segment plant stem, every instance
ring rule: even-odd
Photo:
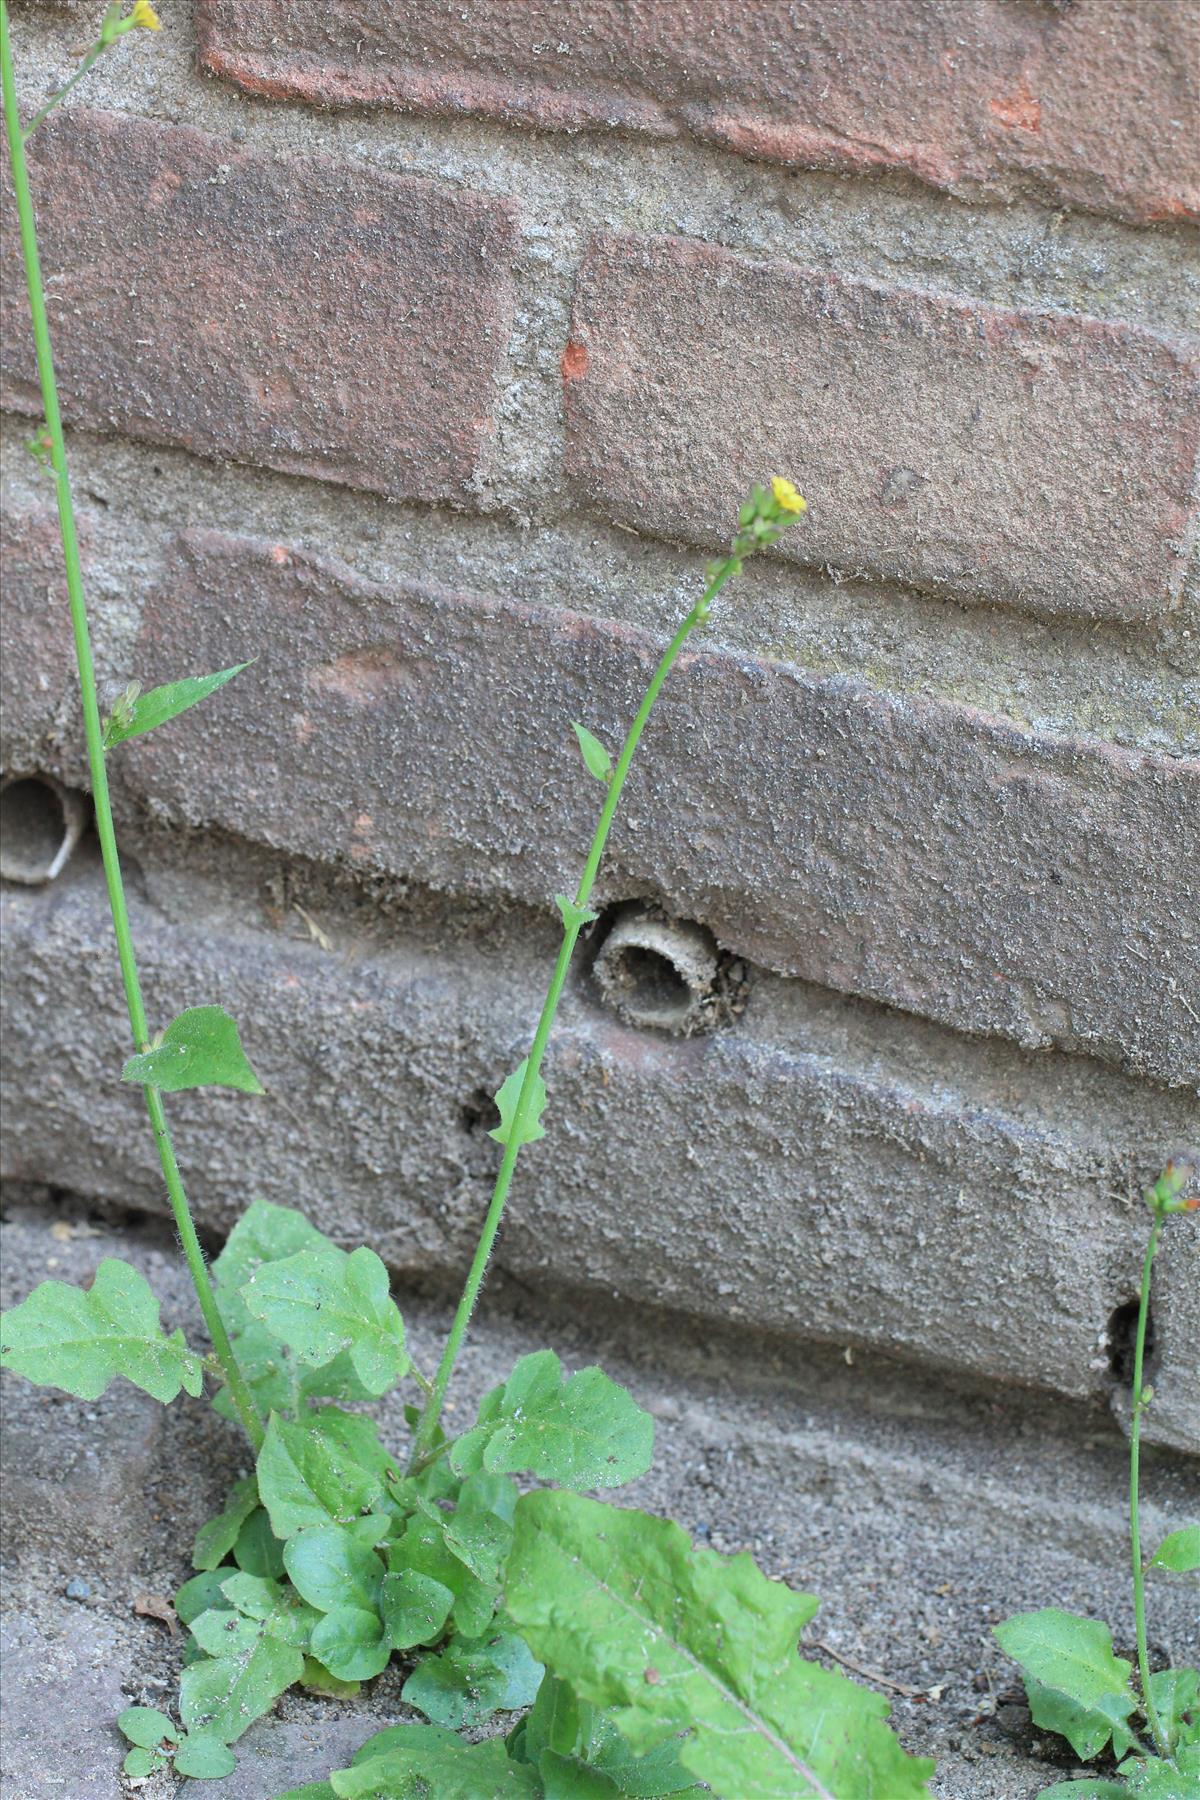
[[[42,122],[80,80],[86,75],[109,46],[101,39],[89,50],[76,70],[58,91],[54,93],[23,129],[21,133],[22,144],[27,142]]]
[[[522,1141],[522,1128],[532,1104],[538,1076],[582,922],[564,926],[563,939],[537,1025],[513,1119],[483,1228],[434,1381],[414,1436],[409,1466],[411,1472],[428,1457],[453,1371],[475,1307],[505,1207]],[[730,558],[714,575],[700,600],[682,623],[657,666],[610,777],[606,797],[573,902],[581,909],[587,906],[630,765],[657,695],[686,639],[695,628],[705,622],[712,601],[737,566]]]
[[[108,787],[103,740],[75,520],[38,251],[35,220],[17,103],[6,2],[0,0],[0,69],[7,141],[16,200],[37,362],[53,469],[95,814],[118,957],[135,1051],[148,1049],[148,1033],[123,884]],[[238,1413],[256,1452],[263,1440],[262,1424],[220,1316],[173,1149],[159,1089],[145,1087],[146,1104],[178,1233],[205,1323]]]
[[[1152,1269],[1164,1221],[1162,1211],[1156,1211],[1143,1263],[1134,1357],[1133,1394],[1130,1440],[1130,1487],[1129,1514],[1137,1655],[1144,1713],[1159,1755],[1169,1757],[1169,1745],[1151,1691],[1145,1613],[1144,1572],[1140,1536],[1139,1509],[1140,1419],[1147,1403],[1143,1386],[1144,1357],[1150,1301]]]

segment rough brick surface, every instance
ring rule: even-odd
[[[57,514],[51,510],[36,511],[12,508],[5,513],[2,567],[3,602],[0,606],[0,767],[6,772],[28,772],[59,766],[60,745],[78,714],[77,683]],[[86,552],[86,535],[82,534],[81,549]]]
[[[256,92],[329,104],[375,103],[437,113],[474,113],[544,128],[608,127],[668,136],[683,130],[754,157],[835,171],[900,170],[942,189],[1004,197],[1018,192],[1145,220],[1200,212],[1195,144],[1200,128],[1196,70],[1200,62],[1200,33],[1191,0],[1019,0],[822,0],[802,6],[783,0],[749,8],[743,0],[589,1],[565,12],[554,0],[481,0],[466,14],[456,0],[416,0],[398,13],[391,0],[365,0],[348,12],[307,0],[200,0],[200,49],[205,66]]]
[[[719,544],[749,483],[769,465],[795,478],[810,501],[810,515],[787,541],[789,554],[855,574],[892,578],[950,595],[1063,614],[1124,617],[1152,614],[1177,603],[1192,515],[1190,496],[1200,437],[1200,383],[1196,358],[1144,331],[1054,314],[1018,314],[906,289],[882,288],[675,239],[603,234],[592,240],[576,291],[570,352],[564,361],[569,467],[581,494],[619,522]]]
[[[44,265],[55,272],[50,307],[65,415],[75,422],[407,498],[462,497],[472,481],[491,422],[491,391],[507,339],[512,307],[508,261],[515,223],[511,206],[418,179],[371,173],[323,158],[276,159],[185,128],[72,110],[47,125],[30,144]],[[4,399],[23,411],[40,409],[14,232],[8,232],[4,314]]]
[[[1200,766],[1022,730],[959,705],[884,695],[853,678],[812,678],[790,666],[701,651],[676,666],[635,765],[601,879],[607,898],[653,893],[756,962],[970,1029],[1079,1048],[1179,1082],[1200,1070],[1195,888],[1185,848],[1200,799]],[[145,614],[136,673],[148,685],[190,667],[218,667],[252,655],[260,661],[218,698],[112,759],[112,777],[159,814],[372,874],[393,873],[439,888],[544,902],[570,882],[592,833],[598,792],[579,764],[569,722],[581,718],[615,743],[632,717],[661,647],[643,631],[561,610],[377,584],[284,547],[212,532],[185,533]]]
[[[1100,1398],[1111,1388],[1104,1342],[1110,1314],[1135,1290],[1145,1228],[1139,1209],[1120,1204],[1131,1172],[1152,1168],[1188,1113],[1179,1097],[1161,1096],[1131,1119],[1129,1084],[1095,1066],[1046,1062],[1038,1104],[1023,1091],[1016,1053],[986,1054],[762,977],[740,1022],[705,1038],[679,1041],[629,1029],[599,1007],[583,963],[572,976],[546,1068],[551,1130],[523,1163],[499,1252],[500,1265],[550,1288],[565,1281],[632,1300],[808,1337],[873,1347],[931,1363]],[[204,1000],[229,1007],[268,1092],[261,1102],[221,1093],[171,1096],[172,1128],[203,1219],[226,1229],[252,1192],[306,1209],[341,1242],[369,1241],[396,1269],[460,1271],[468,1259],[498,1161],[475,1098],[494,1091],[525,1049],[554,947],[553,929],[492,920],[453,941],[437,923],[392,927],[386,945],[362,932],[364,920],[306,892],[328,947],[251,924],[245,914],[254,886],[226,856],[225,875],[243,918],[196,873],[159,878],[133,918],[154,1021]],[[81,866],[54,891],[4,895],[7,1173],[163,1208],[152,1142],[138,1123],[137,1097],[115,1079],[126,1036],[99,871]],[[24,1082],[20,1068],[35,1054],[46,1078]],[[1200,1231],[1190,1233],[1193,1273]]]

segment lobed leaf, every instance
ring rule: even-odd
[[[506,1606],[533,1653],[584,1700],[607,1709],[633,1751],[644,1753],[692,1728],[679,1753],[683,1765],[717,1792],[744,1800],[829,1800],[829,1796],[876,1792],[893,1800],[919,1800],[933,1763],[905,1755],[885,1724],[887,1701],[797,1655],[798,1636],[818,1608],[815,1600],[767,1579],[745,1552],[730,1558],[693,1547],[679,1526],[642,1512],[626,1512],[569,1494],[544,1490],[523,1496],[516,1506],[516,1537],[507,1569]]]
[[[600,739],[580,723],[572,721],[572,726],[586,767],[595,778],[607,784],[611,779],[613,771],[613,758]]]
[[[548,1672],[544,1677],[533,1707],[508,1739],[511,1754],[538,1767],[548,1800],[557,1796],[596,1795],[636,1796],[641,1800],[656,1800],[669,1796],[676,1800],[700,1800],[710,1790],[700,1788],[678,1759],[679,1740],[668,1740],[644,1756],[636,1756],[609,1718],[581,1698],[563,1681]]]
[[[233,1742],[302,1675],[304,1658],[300,1650],[260,1633],[248,1654],[199,1660],[185,1669],[181,1678],[180,1711],[188,1731],[202,1731],[227,1744]]]
[[[731,1558],[693,1549],[685,1533],[672,1522],[607,1506],[567,1493],[544,1490],[521,1497],[506,1581],[506,1606],[533,1653],[583,1699],[607,1710],[635,1753],[648,1752],[690,1729],[678,1758],[696,1778],[739,1800],[831,1800],[832,1796],[875,1794],[898,1800],[924,1798],[932,1763],[906,1755],[884,1722],[889,1708],[882,1698],[798,1656],[798,1634],[815,1613],[817,1601],[765,1578],[745,1552]]]
[[[121,1079],[169,1092],[219,1085],[259,1096],[265,1092],[243,1051],[235,1020],[221,1007],[213,1005],[187,1009],[167,1026],[158,1045],[126,1060]]]
[[[369,1508],[382,1492],[380,1476],[361,1466],[347,1450],[344,1440],[323,1422],[289,1424],[272,1413],[257,1464],[258,1488],[276,1538],[285,1541],[307,1527],[349,1522]]]
[[[240,1290],[249,1314],[296,1353],[302,1363],[322,1368],[345,1352],[368,1395],[378,1397],[395,1385],[409,1369],[402,1317],[391,1296],[386,1267],[373,1251],[363,1246],[349,1255],[337,1248],[309,1250],[265,1264]]]
[[[53,1385],[87,1401],[99,1398],[114,1378],[123,1377],[162,1403],[174,1400],[182,1388],[193,1397],[201,1394],[203,1375],[202,1361],[187,1348],[180,1329],[167,1338],[160,1325],[159,1304],[142,1273],[120,1260],[106,1258],[99,1264],[90,1290],[58,1281],[41,1282],[25,1300],[0,1318],[0,1363],[40,1385]]]
[[[202,1571],[215,1570],[232,1551],[244,1524],[259,1505],[257,1482],[253,1476],[238,1478],[231,1490],[227,1506],[221,1513],[201,1526],[196,1535],[193,1546],[192,1567]]]
[[[1200,1569],[1200,1524],[1182,1528],[1170,1534],[1161,1544],[1150,1560],[1149,1568],[1159,1567],[1178,1573],[1186,1573]]]
[[[1173,1750],[1181,1747],[1200,1746],[1200,1672],[1194,1669],[1181,1668],[1161,1671],[1150,1676],[1151,1696],[1169,1745]]]
[[[1022,1669],[1034,1722],[1060,1732],[1082,1758],[1096,1756],[1111,1736],[1117,1756],[1133,1742],[1124,1722],[1138,1705],[1129,1683],[1130,1663],[1114,1655],[1110,1631],[1101,1621],[1080,1617],[1052,1608],[1014,1616],[993,1629],[1000,1646]]]
[[[437,1726],[400,1725],[388,1728],[369,1740],[356,1755],[350,1769],[333,1773],[329,1782],[338,1800],[428,1800],[436,1794],[438,1800],[509,1800],[541,1800],[541,1787],[529,1766],[511,1761],[502,1738],[493,1738],[477,1744],[465,1744],[451,1732]]]
[[[615,1487],[637,1478],[650,1467],[653,1451],[653,1418],[635,1404],[630,1395],[595,1366],[579,1371],[564,1382],[559,1358],[549,1349],[520,1358],[507,1382],[484,1398],[477,1425],[452,1445],[448,1455],[455,1471],[465,1477],[482,1470],[492,1474],[530,1473],[543,1480],[578,1489]]]
[[[533,1704],[544,1672],[522,1639],[513,1633],[501,1631],[483,1638],[467,1639],[457,1635],[442,1655],[423,1657],[405,1683],[401,1697],[436,1724],[457,1730],[483,1723],[499,1710],[514,1711]]]
[[[502,1122],[488,1133],[489,1137],[507,1147],[516,1125],[516,1114],[528,1064],[526,1057],[505,1081],[494,1097]],[[547,1091],[539,1074],[534,1081],[529,1107],[516,1141],[520,1145],[537,1141],[545,1136],[544,1128],[538,1123],[547,1103]]]
[[[219,672],[199,677],[184,678],[138,695],[127,705],[117,707],[105,725],[103,740],[106,749],[157,727],[199,702],[250,666],[250,662],[244,662]]]

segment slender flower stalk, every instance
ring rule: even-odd
[[[594,915],[589,909],[590,898],[627,775],[657,695],[690,634],[706,623],[713,601],[728,580],[742,571],[744,557],[775,543],[784,529],[806,510],[806,503],[790,481],[775,476],[769,493],[757,485],[739,514],[739,530],[727,557],[708,566],[706,589],[677,630],[656,668],[615,764],[604,776],[608,790],[573,901],[559,900],[564,925],[562,941],[522,1077],[493,1194],[460,1302],[413,1440],[409,1468],[414,1471],[433,1455],[438,1424],[450,1380],[478,1299],[507,1200],[520,1149],[535,1131],[541,1093],[540,1069],[579,934]]]
[[[0,0],[0,70],[6,131],[46,428],[49,462],[54,474],[70,613],[74,637],[87,752],[98,833],[120,967],[134,1048],[139,1054],[149,1049],[149,1036],[131,932],[108,787],[102,724],[99,708],[73,502],[61,418],[24,145],[32,125],[23,133],[19,118],[6,3]],[[177,1230],[202,1313],[234,1405],[256,1452],[263,1440],[263,1426],[221,1319],[172,1145],[160,1090],[145,1086],[146,1105]],[[126,21],[117,20],[113,35],[147,20],[135,8]],[[108,46],[103,35],[95,54]],[[153,11],[141,0],[144,14]]]
[[[1131,1412],[1129,1517],[1137,1656],[1143,1708],[1158,1754],[1167,1759],[1171,1749],[1154,1700],[1149,1666],[1145,1606],[1145,1571],[1141,1546],[1139,1512],[1141,1418],[1153,1398],[1153,1388],[1144,1383],[1144,1366],[1153,1266],[1165,1221],[1171,1213],[1197,1210],[1197,1199],[1182,1197],[1192,1172],[1185,1166],[1171,1163],[1144,1196],[1154,1219],[1143,1262],[1135,1345]]]

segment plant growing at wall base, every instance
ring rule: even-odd
[[[1065,1738],[1082,1761],[1109,1754],[1118,1761],[1115,1775],[1053,1784],[1038,1800],[1200,1800],[1200,1671],[1190,1667],[1150,1671],[1145,1612],[1145,1573],[1153,1568],[1185,1575],[1200,1569],[1200,1522],[1171,1532],[1147,1561],[1143,1559],[1139,1514],[1140,1423],[1153,1398],[1153,1388],[1143,1380],[1153,1266],[1166,1220],[1173,1215],[1198,1210],[1200,1201],[1184,1194],[1193,1171],[1170,1163],[1144,1196],[1153,1220],[1143,1261],[1135,1341],[1130,1434],[1129,1516],[1138,1680],[1129,1661],[1115,1655],[1110,1630],[1103,1622],[1051,1608],[1012,1617],[994,1630],[1001,1647],[1020,1666],[1034,1723]]]
[[[556,1012],[626,778],[655,700],[683,645],[748,556],[773,545],[806,505],[786,478],[752,488],[727,555],[709,566],[704,590],[667,647],[616,758],[582,722],[575,729],[585,769],[605,790],[596,829],[574,894],[556,896],[563,937],[531,1048],[496,1094],[502,1152],[493,1196],[441,1361],[430,1380],[414,1370],[384,1264],[368,1246],[345,1252],[292,1209],[253,1202],[209,1271],[201,1252],[171,1141],[163,1096],[185,1088],[222,1085],[252,1096],[263,1092],[234,1022],[219,1006],[197,1004],[152,1034],[145,1014],[107,784],[106,757],[212,695],[247,664],[142,692],[133,683],[101,719],[24,146],[28,136],[105,51],[136,26],[159,27],[148,0],[106,13],[99,40],[72,79],[22,128],[18,114],[6,8],[0,0],[0,59],[7,134],[46,424],[37,441],[54,474],[97,825],[133,1044],[122,1078],[142,1087],[170,1201],[213,1351],[204,1355],[161,1327],[158,1303],[141,1273],[116,1259],[102,1261],[90,1290],[46,1281],[0,1321],[2,1363],[28,1378],[94,1400],[120,1375],[164,1403],[213,1383],[215,1410],[244,1428],[256,1463],[198,1534],[175,1609],[190,1638],[175,1719],[152,1707],[123,1712],[127,1774],[138,1780],[167,1767],[197,1779],[221,1779],[235,1766],[230,1745],[294,1683],[347,1696],[398,1655],[411,1665],[403,1697],[429,1721],[376,1734],[348,1767],[291,1798],[514,1795],[569,1800],[598,1796],[796,1796],[796,1800],[918,1799],[933,1765],[905,1755],[886,1725],[886,1702],[797,1654],[799,1637],[818,1602],[764,1576],[749,1557],[695,1549],[677,1524],[584,1497],[635,1480],[652,1461],[653,1420],[597,1367],[566,1374],[550,1349],[526,1355],[484,1400],[470,1429],[449,1438],[441,1414],[522,1150],[543,1136],[547,1095],[540,1071]],[[393,1458],[365,1407],[408,1379],[416,1384],[407,1459]],[[472,1744],[458,1734],[501,1713],[521,1715],[507,1735]]]

